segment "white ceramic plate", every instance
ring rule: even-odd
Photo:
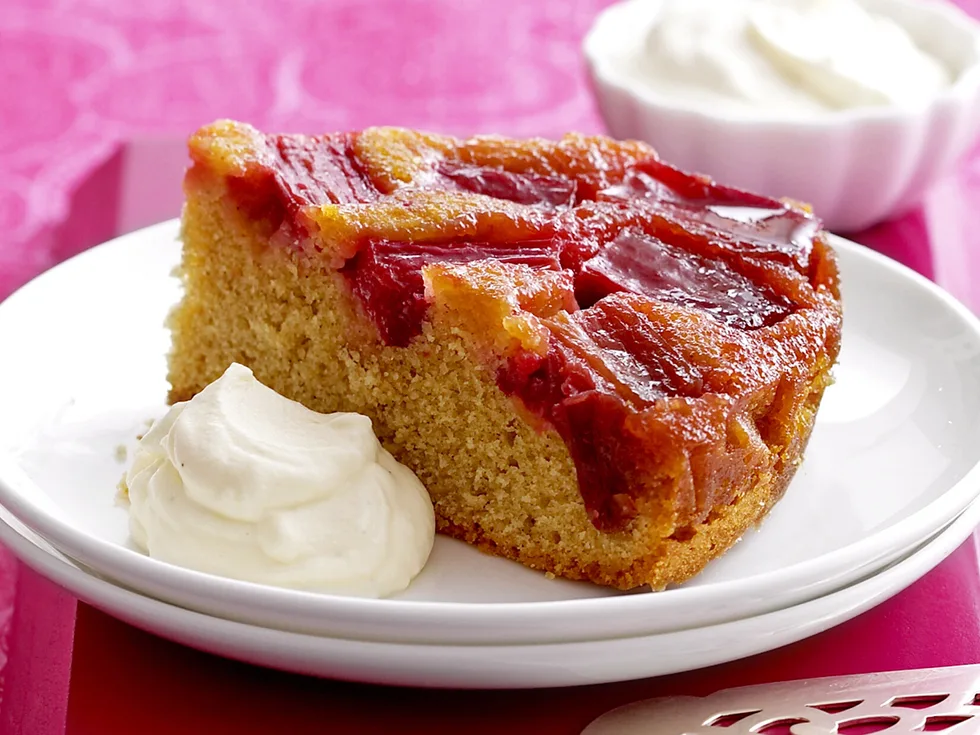
[[[815,600],[767,614],[707,627],[632,638],[537,645],[433,645],[349,640],[292,633],[240,623],[180,608],[121,588],[77,566],[0,509],[0,540],[32,568],[100,609],[138,627],[192,647],[242,661],[305,674],[380,684],[453,688],[531,688],[596,684],[664,675],[717,664],[780,647],[818,633],[855,616],[894,595],[932,569],[969,536],[980,521],[980,502],[973,504],[942,533],[910,555],[868,579]]]
[[[980,489],[980,327],[974,317],[943,291],[899,265],[857,245],[838,241],[845,288],[845,333],[837,384],[828,390],[804,467],[761,530],[749,532],[737,547],[681,589],[619,596],[591,585],[552,580],[507,561],[489,558],[457,542],[439,538],[432,560],[417,581],[399,600],[365,600],[304,593],[221,579],[160,563],[136,552],[128,542],[126,510],[115,503],[115,486],[124,468],[115,453],[164,410],[166,352],[170,342],[162,323],[180,293],[169,273],[179,257],[174,222],[129,235],[78,256],[35,280],[0,306],[0,454],[14,457],[0,464],[0,502],[36,532],[72,558],[144,594],[207,613],[275,628],[347,638],[408,643],[538,643],[634,636],[713,624],[776,610],[828,593],[874,572],[939,531],[971,502]]]

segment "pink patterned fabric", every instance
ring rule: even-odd
[[[554,136],[569,130],[595,132],[603,130],[591,100],[578,49],[582,35],[605,0],[177,0],[0,0],[0,299],[49,266],[123,230],[177,214],[184,137],[196,127],[218,117],[238,118],[270,130],[311,132],[395,123],[461,135],[480,132]],[[16,635],[9,652],[20,663],[6,683],[9,706],[0,711],[0,731],[57,732],[63,723],[74,614],[71,600],[36,575],[22,572],[18,588],[13,560],[0,548],[0,670],[6,661],[11,615]],[[980,192],[980,148],[955,175],[940,183],[915,212],[856,237],[930,275],[975,308],[980,308],[980,235],[973,214]],[[793,649],[812,663],[806,673],[832,672],[853,631],[913,628],[931,601],[945,595],[958,620],[967,621],[980,596],[978,584],[960,586],[957,580],[975,577],[976,551],[972,545],[903,596],[825,638]],[[919,647],[883,646],[870,666],[941,664],[980,648],[976,635],[942,648],[930,638]],[[792,671],[757,660],[758,678]],[[615,701],[643,688],[640,684],[606,695]],[[958,0],[970,12],[980,16],[980,0]],[[23,604],[12,608],[16,589]]]

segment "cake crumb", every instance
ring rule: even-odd
[[[125,444],[120,444],[116,446],[114,454],[116,461],[120,463],[125,463],[127,459],[128,455],[128,450]]]
[[[545,577],[550,580],[555,580],[556,576],[553,572],[547,571],[549,572],[545,572]]]
[[[124,475],[117,484],[117,492],[115,496],[115,501],[118,506],[128,507],[130,502],[129,495],[129,489],[126,480],[126,476]]]

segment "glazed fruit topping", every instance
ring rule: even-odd
[[[368,178],[364,176],[355,159],[352,150],[353,138],[352,134],[336,134],[315,138],[300,136],[281,136],[275,141],[274,152],[281,164],[273,167],[288,198],[300,206],[330,203],[368,202],[377,198],[378,192]]]
[[[514,311],[503,334],[519,334],[518,347],[499,352],[498,386],[559,432],[575,463],[584,504],[595,526],[606,531],[620,530],[637,511],[624,470],[652,446],[641,418],[647,410],[666,401],[683,402],[715,392],[723,405],[725,385],[749,369],[733,359],[745,334],[779,325],[805,302],[798,295],[811,286],[810,261],[820,223],[800,207],[726,187],[666,165],[644,145],[570,136],[556,143],[479,138],[465,142],[394,129],[373,129],[356,135],[263,137],[264,154],[227,180],[230,193],[246,213],[276,225],[300,220],[320,229],[320,246],[342,241],[341,272],[385,344],[404,347],[419,335],[438,291],[426,293],[424,273],[427,267],[464,310],[470,293],[488,297]],[[546,290],[527,288],[535,273],[550,273]],[[725,376],[716,380],[719,351],[728,351]],[[691,459],[690,473],[705,471]]]
[[[683,246],[703,247],[713,245],[716,253],[721,250],[775,260],[796,267],[799,272],[804,272],[808,265],[813,238],[819,228],[819,222],[809,213],[780,201],[719,185],[708,178],[687,174],[654,158],[637,164],[624,178],[623,183],[600,192],[599,199],[624,202],[651,207],[657,219],[653,224],[653,232],[666,242]]]
[[[229,193],[252,219],[268,221],[273,228],[278,227],[288,214],[294,215],[304,207],[330,203],[339,204],[371,201],[377,199],[378,192],[370,181],[360,170],[353,155],[352,147],[354,136],[350,134],[335,134],[315,137],[301,136],[266,136],[264,142],[260,165],[248,167],[245,176],[228,178]]]
[[[495,244],[487,243],[449,243],[445,244],[380,241],[367,241],[344,267],[342,272],[367,313],[374,321],[385,344],[404,347],[421,332],[428,308],[424,293],[422,269],[431,263],[462,263],[485,260],[528,265],[541,270],[559,270],[560,266],[554,246],[550,241]]]
[[[705,380],[700,367],[691,360],[681,345],[672,342],[657,324],[631,303],[631,295],[621,294],[601,300],[594,307],[571,314],[559,314],[545,321],[553,336],[549,351],[542,357],[515,355],[498,371],[497,384],[505,393],[517,396],[526,407],[546,419],[562,436],[576,465],[580,490],[590,519],[602,531],[620,530],[635,510],[628,496],[628,482],[619,469],[627,465],[626,458],[636,445],[623,439],[630,435],[627,417],[670,396],[697,397],[705,392]]]
[[[443,162],[438,165],[437,170],[448,182],[462,190],[527,205],[543,204],[553,206],[571,205],[574,201],[577,187],[575,182],[565,178],[536,174],[532,172],[516,173],[497,168]]]
[[[655,237],[629,229],[622,232],[596,256],[585,262],[575,281],[577,301],[582,308],[587,308],[610,293],[626,291],[701,310],[729,325],[744,329],[751,329],[772,324],[789,314],[793,307],[786,299],[772,293],[722,262],[667,244]]]

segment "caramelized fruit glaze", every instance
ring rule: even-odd
[[[774,373],[809,353],[808,336],[823,335],[831,360],[836,356],[840,322],[835,261],[813,216],[800,206],[732,189],[670,167],[645,145],[571,135],[558,142],[479,138],[463,141],[393,128],[322,136],[265,136],[246,126],[226,122],[221,144],[199,137],[197,165],[210,165],[223,176],[238,207],[276,232],[271,240],[322,251],[325,261],[340,270],[385,344],[404,347],[416,337],[441,291],[469,290],[476,311],[481,298],[513,312],[504,322],[505,344],[495,343],[498,387],[560,433],[576,465],[581,494],[594,526],[607,532],[621,529],[636,512],[636,485],[624,467],[637,467],[637,456],[662,450],[663,418],[650,419],[647,409],[666,405],[684,431],[697,433],[712,421],[724,423],[746,387],[794,378]],[[691,456],[690,472],[695,479],[692,515],[704,517],[713,504],[730,498],[704,497],[705,488],[726,486],[705,481],[716,468]],[[779,339],[766,340],[765,330],[785,321]],[[798,329],[787,321],[800,310],[808,313]],[[687,320],[682,339],[672,325]]]

